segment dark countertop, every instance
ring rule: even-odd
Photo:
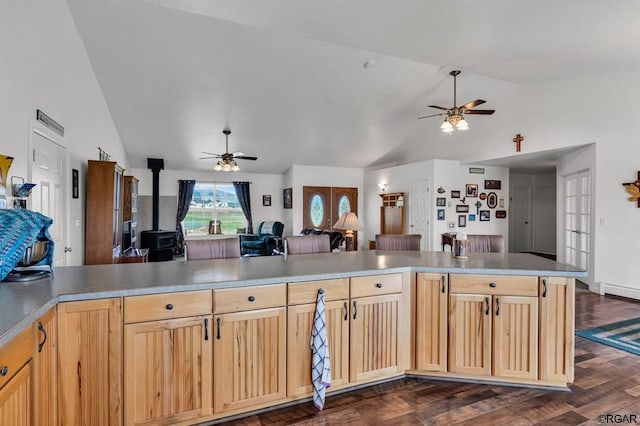
[[[59,302],[181,291],[185,291],[303,281],[406,271],[419,272],[512,275],[541,275],[575,277],[586,277],[587,273],[572,266],[529,254],[497,253],[471,253],[469,259],[457,260],[448,252],[368,251],[299,255],[192,261],[187,263],[181,261],[87,266],[57,267],[53,277],[27,283],[5,282],[0,283],[0,347]]]

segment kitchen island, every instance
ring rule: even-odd
[[[409,374],[456,379],[562,387],[573,381],[573,278],[587,275],[576,268],[527,254],[474,253],[468,260],[457,260],[448,253],[428,252],[365,251],[355,252],[197,261],[68,267],[58,268],[52,278],[30,283],[0,283],[0,347],[9,347],[30,332],[32,341],[43,344],[42,318],[54,312],[58,318],[48,322],[58,334],[48,358],[54,385],[50,392],[60,390],[50,409],[66,424],[82,424],[95,415],[117,424],[190,423],[229,416],[309,397],[308,340],[315,296],[319,288],[325,289],[332,361],[332,391]],[[45,374],[38,360],[42,352],[36,346],[31,356],[35,373]],[[34,373],[33,386],[37,390],[48,384]],[[87,401],[106,407],[92,407],[93,414],[86,413]],[[92,383],[92,388],[77,392],[80,384]]]

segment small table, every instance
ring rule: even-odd
[[[441,233],[441,238],[442,250],[445,251],[445,247],[446,245],[450,245],[451,249],[452,252],[453,250],[453,242],[456,238],[456,233],[443,233],[442,235]]]

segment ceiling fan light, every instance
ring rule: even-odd
[[[223,171],[227,172],[231,170],[231,166],[230,164],[225,162],[225,163],[222,168]]]
[[[468,124],[464,118],[462,118],[456,125],[457,130],[458,130],[462,131],[470,129]]]
[[[214,167],[214,170],[219,171],[223,170],[222,169],[222,165],[220,161],[218,161]]]
[[[448,120],[449,119],[445,119],[445,120],[441,126],[441,130],[446,133],[449,133],[453,131],[454,129],[452,125]]]
[[[239,171],[240,169],[236,162],[234,161],[233,160],[231,170],[235,172]]]

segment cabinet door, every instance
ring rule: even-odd
[[[447,368],[447,304],[448,298],[446,274],[422,274],[418,274],[416,293],[416,370],[445,372]]]
[[[211,326],[211,318],[203,316],[148,322],[124,325],[125,376],[124,389],[124,397],[127,402],[125,409],[125,425],[137,425],[158,422],[166,424],[197,419],[211,414],[212,343]]]
[[[43,426],[53,426],[57,425],[57,331],[56,310],[54,308],[33,324],[34,347],[33,355],[34,400],[37,404],[34,411],[34,420],[36,425]]]
[[[30,361],[20,369],[0,390],[0,424],[4,426],[21,426],[37,424],[33,422],[32,413],[32,374]]]
[[[216,329],[214,343],[214,413],[228,413],[262,405],[284,399],[286,394],[285,365],[285,355],[286,307],[274,308],[217,315],[214,319]]]
[[[491,376],[491,297],[484,295],[462,294],[450,294],[449,299],[449,371],[453,373],[482,375]]]
[[[401,325],[399,321],[402,301],[402,294],[393,294],[389,295],[357,298],[351,301],[350,369],[350,381],[354,382],[375,380],[402,372],[399,365],[399,329]],[[409,342],[402,342],[402,349],[408,347]]]
[[[58,343],[59,417],[61,425],[122,425],[122,325],[121,302],[119,298],[107,299],[62,303],[58,305]]]
[[[493,320],[494,324],[493,332],[494,344],[494,368],[493,375],[501,377],[531,379],[535,380],[538,376],[538,299],[534,297],[502,296],[494,296]]]
[[[573,382],[574,371],[573,367],[574,357],[574,278],[541,277],[540,283],[540,379],[565,383]]]
[[[311,379],[311,354],[310,342],[316,305],[311,304],[288,307],[287,346],[287,397],[296,397],[312,395],[313,390]],[[348,363],[349,335],[348,300],[325,302],[325,315],[331,367],[331,390],[341,388],[348,383]]]

